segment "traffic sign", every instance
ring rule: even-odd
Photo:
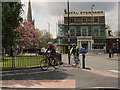
[[[91,43],[94,44],[94,40],[91,40]]]
[[[119,41],[119,39],[116,40]]]

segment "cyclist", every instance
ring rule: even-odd
[[[79,58],[79,50],[76,44],[73,44],[73,46],[70,51],[70,56],[73,52],[73,55],[76,55],[78,60],[79,61],[80,61]]]
[[[49,59],[49,63],[50,63],[50,59],[51,57],[54,61],[54,55],[55,57],[56,53],[55,47],[54,47],[52,42],[48,42],[48,49],[46,51],[46,55],[49,50],[50,52],[48,58]],[[63,62],[59,60],[61,66],[63,63]]]
[[[50,52],[48,58],[49,60],[49,64],[50,62],[50,58],[54,59],[54,57],[56,53],[56,51],[53,45],[52,46],[52,42],[48,42],[48,47],[46,51],[46,55],[47,54],[49,50]]]

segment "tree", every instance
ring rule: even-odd
[[[30,22],[23,20],[20,24],[20,26],[13,30],[16,34],[16,45],[18,45],[21,49],[24,45],[25,48],[39,48],[39,44],[41,41],[39,37],[38,29],[34,29],[34,27],[31,22]]]
[[[112,28],[108,25],[105,25],[105,28],[110,30]]]
[[[55,38],[54,40],[53,38],[53,43],[57,43],[57,38]]]
[[[24,5],[20,3],[22,2],[2,2],[2,44],[3,48],[5,48],[9,53],[10,48],[15,45],[15,41],[14,43],[16,37],[15,34],[16,33],[12,30],[19,26],[19,23],[22,19],[20,15],[21,15],[23,11],[22,6]]]
[[[118,32],[118,36],[120,36],[120,32]]]
[[[115,31],[114,34],[115,32],[115,36],[120,36],[120,31]]]
[[[105,25],[106,30],[106,34],[109,36],[113,36],[113,33],[110,26],[109,25]]]
[[[53,42],[53,39],[51,34],[45,30],[41,30],[40,32],[39,30],[39,35],[42,42],[41,44],[40,42],[40,48],[44,47],[47,48],[48,46],[48,42]]]

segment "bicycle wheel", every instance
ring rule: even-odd
[[[40,66],[43,71],[46,71],[48,69],[49,65],[49,64],[48,60],[44,59],[42,61],[41,59]]]
[[[79,58],[77,61],[77,67],[80,68],[81,66],[81,62]]]
[[[60,61],[56,59],[51,61],[53,61],[53,66],[56,70],[57,69],[60,67]]]

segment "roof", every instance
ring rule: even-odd
[[[105,16],[105,12],[101,11],[93,11],[92,13],[89,11],[84,11],[80,12],[69,12],[69,17],[82,17],[86,16],[87,18],[87,16],[91,17],[92,15],[95,16]],[[64,17],[68,17],[68,12],[64,12]]]

